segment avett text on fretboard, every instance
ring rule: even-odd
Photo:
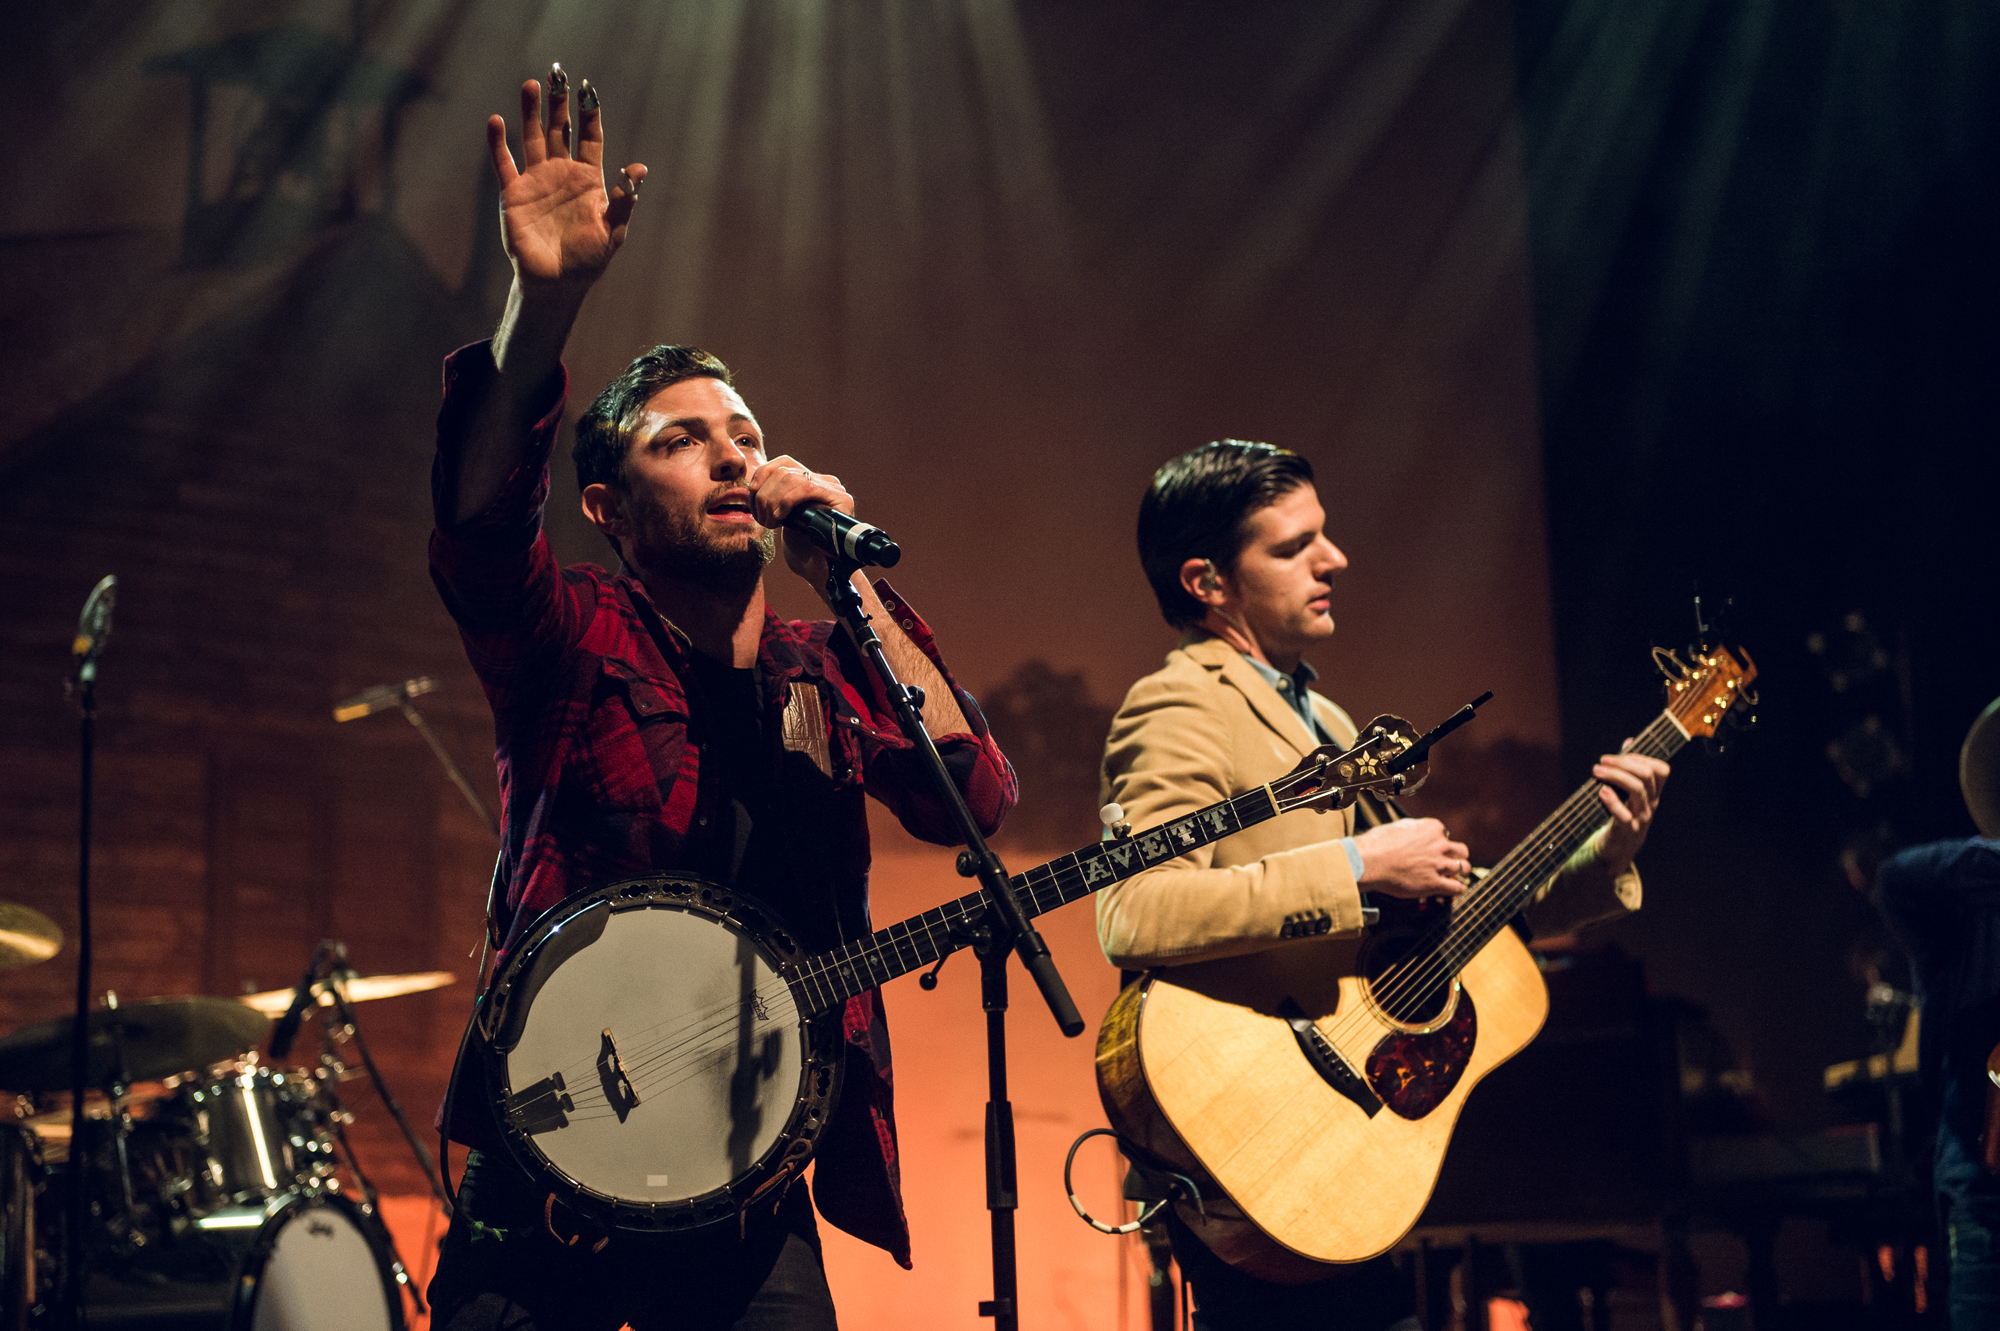
[[[1010,881],[1027,917],[1036,917],[1151,867],[1265,821],[1283,810],[1271,786],[1262,786],[1146,832],[1085,847],[1012,877]],[[986,909],[986,894],[982,889],[878,931],[867,938],[806,958],[788,978],[796,983],[808,1019],[837,1007],[851,997],[934,962],[968,944]]]

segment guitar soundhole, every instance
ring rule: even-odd
[[[1412,957],[1412,949],[1423,935],[1414,931],[1377,932],[1371,937],[1361,960],[1371,999],[1379,1010],[1397,1025],[1422,1028],[1432,1025],[1444,1015],[1452,997],[1455,975],[1436,963],[1427,964],[1422,956]]]

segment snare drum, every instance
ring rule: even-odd
[[[247,1061],[213,1071],[208,1081],[184,1079],[176,1112],[188,1123],[203,1158],[201,1190],[217,1204],[247,1203],[284,1193],[330,1175],[334,1168],[333,1145],[319,1113],[315,1085],[308,1076],[266,1067]]]

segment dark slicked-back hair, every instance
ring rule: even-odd
[[[625,462],[641,410],[655,394],[677,382],[696,377],[711,377],[727,385],[732,384],[731,372],[721,360],[695,347],[658,345],[640,355],[599,394],[577,423],[572,453],[579,489],[598,482],[621,490],[625,488]]]
[[[1157,471],[1141,503],[1136,530],[1141,563],[1165,619],[1176,628],[1187,629],[1201,625],[1207,609],[1181,585],[1181,569],[1188,559],[1210,559],[1221,570],[1232,570],[1246,542],[1250,517],[1313,478],[1309,462],[1303,456],[1263,443],[1224,439],[1196,448],[1168,462]]]

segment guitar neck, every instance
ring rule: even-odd
[[[1157,828],[1119,840],[1097,842],[1012,877],[1010,883],[1025,913],[1030,919],[1091,894],[1111,884],[1274,817],[1284,809],[1269,785],[1215,804]],[[868,937],[802,960],[795,973],[808,1018],[837,1008],[853,996],[936,961],[971,943],[987,909],[986,892],[979,890],[874,933]]]
[[[1449,921],[1440,925],[1431,947],[1418,949],[1439,955],[1455,974],[1524,908],[1542,887],[1596,831],[1611,820],[1598,795],[1604,784],[1593,779],[1578,789],[1455,903]],[[1686,744],[1688,735],[1668,712],[1662,712],[1634,741],[1629,751],[1668,760]]]

